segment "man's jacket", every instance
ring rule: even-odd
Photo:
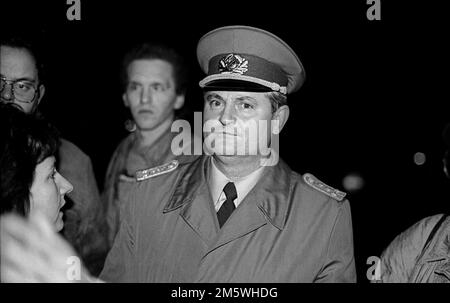
[[[102,280],[114,282],[356,282],[350,207],[348,200],[331,198],[338,192],[308,175],[306,179],[294,172],[281,160],[276,166],[266,167],[260,180],[231,215],[220,230],[207,181],[211,164],[208,156],[201,156],[188,161],[175,161],[151,171],[146,180],[137,183],[125,208],[120,229],[101,275]]]
[[[445,216],[441,214],[425,218],[418,222],[396,237],[390,245],[385,250],[381,258],[381,282],[410,283],[450,283],[450,216]]]

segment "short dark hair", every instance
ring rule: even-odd
[[[34,178],[34,174],[36,166],[50,156],[56,156],[59,145],[59,132],[40,115],[28,115],[21,111],[15,104],[9,103],[0,105],[0,211],[1,214],[12,211],[24,215],[28,214],[30,207],[29,194]]]
[[[0,46],[26,50],[31,56],[34,60],[38,75],[40,83],[45,83],[46,78],[45,71],[45,66],[44,62],[43,55],[40,50],[36,41],[32,38],[25,35],[19,35],[17,36],[8,36],[0,40]]]
[[[136,45],[129,51],[125,54],[122,64],[121,78],[124,91],[128,83],[128,68],[131,63],[136,60],[157,59],[163,60],[171,64],[173,68],[173,75],[175,82],[175,90],[177,95],[185,94],[188,81],[187,68],[184,59],[172,48],[164,44],[156,43],[143,43]]]

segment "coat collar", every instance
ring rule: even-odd
[[[291,169],[280,159],[277,165],[266,167],[264,172],[259,181],[249,193],[242,203],[252,202],[272,225],[281,230],[284,228],[290,193],[291,181]],[[164,209],[164,213],[172,211],[184,205],[189,205],[195,199],[199,197],[203,200],[210,200],[209,204],[213,205],[207,184],[206,176],[207,176],[210,163],[209,156],[200,156],[192,162],[186,164],[186,166],[178,179],[174,192]],[[190,211],[193,208],[189,207]]]

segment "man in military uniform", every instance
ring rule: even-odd
[[[250,153],[250,147],[255,139],[259,141],[265,132],[261,132],[256,138],[248,135],[252,123],[264,121],[268,131],[275,135],[283,128],[289,116],[286,95],[300,89],[305,77],[303,66],[294,51],[282,40],[270,33],[260,29],[243,26],[230,26],[213,30],[201,38],[197,50],[198,61],[207,76],[199,83],[204,92],[204,122],[211,127],[204,127],[206,155],[174,160],[165,165],[139,172],[137,184],[125,208],[122,224],[101,276],[104,281],[127,282],[352,282],[356,280],[353,246],[350,206],[343,193],[324,184],[310,174],[300,175],[294,172],[281,160],[277,161],[275,149],[266,157],[258,147],[255,153]],[[236,152],[244,146],[245,154]]]
[[[300,175],[290,169],[278,156],[271,140],[254,150],[250,148],[255,141],[262,141],[264,135],[279,133],[288,119],[289,109],[286,103],[286,95],[299,89],[305,78],[303,67],[297,56],[287,44],[269,32],[247,26],[230,26],[213,30],[201,38],[197,50],[200,65],[207,75],[200,83],[204,91],[204,115],[205,127],[205,155],[178,158],[163,165],[138,172],[136,184],[124,208],[121,225],[100,277],[103,281],[120,282],[356,282],[350,206],[343,193],[324,184],[310,174]],[[59,255],[70,254],[70,249],[59,243],[59,249],[41,247],[39,256],[43,261],[56,258],[41,257],[59,252]],[[13,233],[24,228],[18,219],[6,218],[2,223],[4,232]],[[249,135],[254,123],[267,126],[257,136]],[[40,277],[44,276],[34,264],[32,268],[21,271],[27,279],[28,273],[38,272]],[[65,280],[65,272],[61,271],[56,280]],[[21,255],[34,253],[25,247]],[[266,153],[264,148],[270,145],[272,152]],[[40,247],[49,240],[36,242]],[[21,233],[19,238],[26,238],[28,233]],[[46,280],[55,281],[55,274]],[[41,238],[50,237],[44,231]]]
[[[120,225],[120,209],[125,198],[136,181],[135,176],[136,171],[147,168],[161,165],[175,158],[176,154],[171,151],[171,143],[175,135],[171,131],[171,126],[175,116],[175,111],[181,108],[184,104],[187,81],[187,71],[181,56],[170,47],[160,44],[141,43],[135,46],[125,55],[122,66],[122,79],[124,88],[123,99],[125,106],[130,109],[133,120],[130,134],[122,140],[114,152],[109,163],[105,178],[104,189],[102,196],[105,206],[105,215],[108,227],[108,242],[111,247]]]

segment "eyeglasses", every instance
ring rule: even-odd
[[[19,102],[28,103],[32,103],[34,100],[38,91],[36,87],[30,81],[24,80],[8,80],[2,76],[0,79],[0,86],[1,100],[5,100],[3,93],[7,85],[11,86],[10,100],[16,100]]]

